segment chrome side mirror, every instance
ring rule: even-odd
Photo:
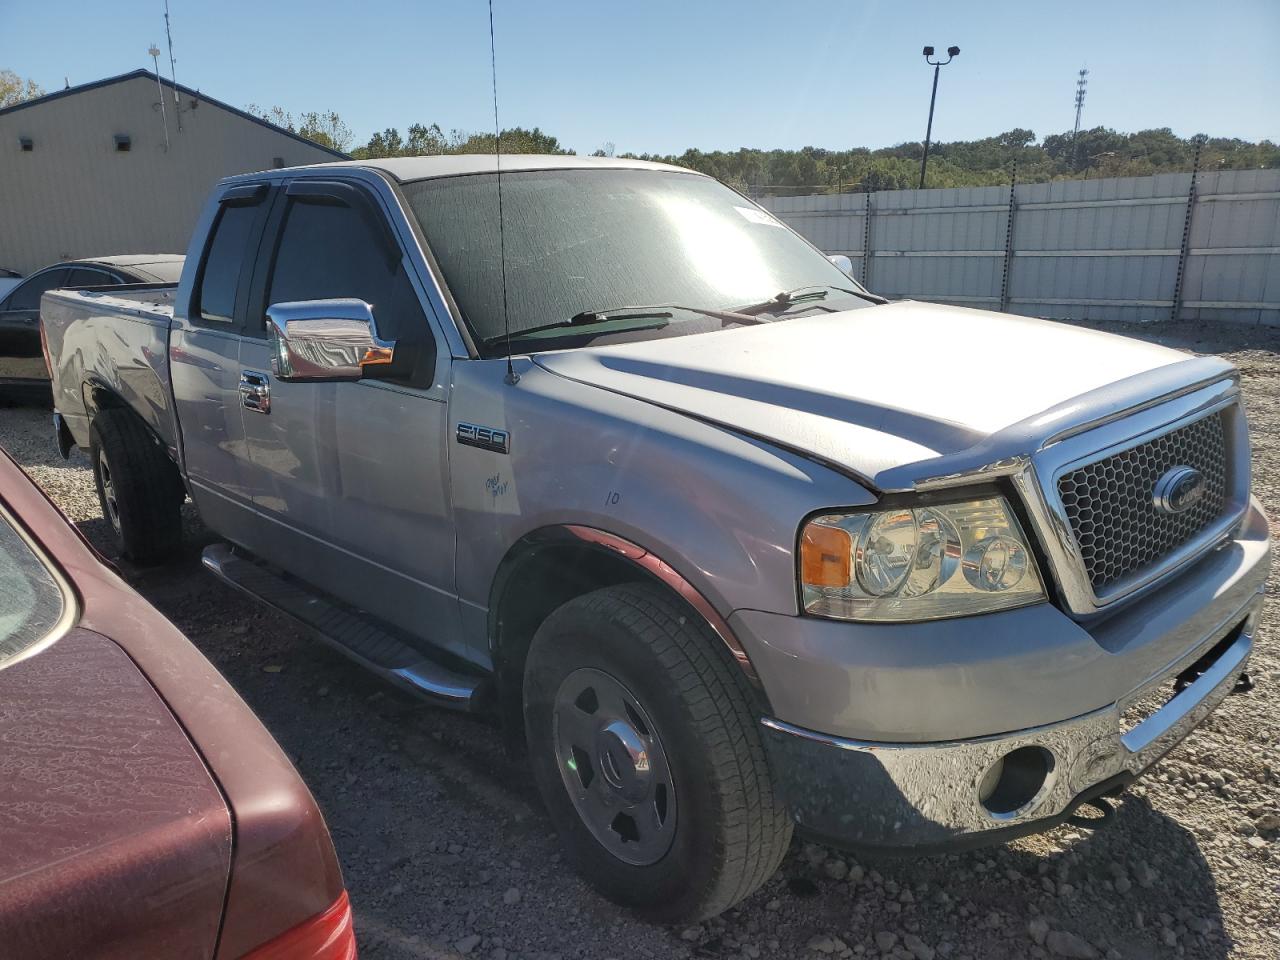
[[[828,255],[828,260],[845,274],[852,277],[853,271],[853,265],[850,257],[844,254]]]
[[[371,305],[359,299],[343,298],[277,303],[267,309],[269,335],[272,343],[272,371],[277,379],[283,381],[335,381],[356,380],[390,370],[394,359],[396,344],[378,339]]]

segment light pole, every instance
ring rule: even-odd
[[[925,176],[931,139],[931,131],[940,67],[949,63],[960,53],[960,47],[952,46],[947,49],[948,60],[934,60],[934,47],[926,45],[923,49],[923,54],[928,64],[935,66],[926,137],[921,167],[919,188],[923,189],[925,185]]]

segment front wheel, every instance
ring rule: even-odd
[[[717,915],[753,892],[775,871],[788,846],[792,827],[769,770],[745,678],[692,611],[661,589],[645,584],[627,584],[599,590],[570,601],[554,612],[537,631],[529,653],[524,686],[526,733],[536,780],[573,864],[601,893],[652,918],[674,923]]]

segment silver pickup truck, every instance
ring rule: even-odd
[[[1041,320],[877,297],[766,211],[712,179],[675,167],[613,159],[502,157],[457,156],[342,163],[245,175],[221,182],[201,216],[177,287],[47,293],[42,306],[61,445],[89,450],[103,505],[127,556],[161,561],[180,547],[179,507],[186,495],[225,544],[204,551],[208,570],[304,623],[366,667],[438,704],[495,712],[526,741],[530,768],[573,862],[604,894],[656,918],[713,916],[752,892],[777,868],[794,830],[844,848],[923,851],[1004,840],[1098,810],[1195,727],[1232,690],[1244,689],[1270,547],[1267,522],[1250,492],[1249,439],[1236,371],[1226,362]]]

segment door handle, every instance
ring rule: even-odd
[[[247,370],[242,372],[239,387],[242,406],[249,410],[264,414],[269,414],[271,405],[270,390],[270,382],[267,374],[255,371]]]

